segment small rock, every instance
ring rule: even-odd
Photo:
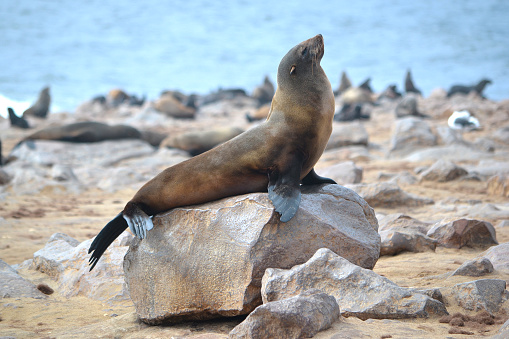
[[[335,122],[333,125],[333,130],[327,145],[326,148],[327,150],[346,146],[358,145],[362,145],[367,146],[369,137],[367,132],[363,125],[358,122],[345,122],[339,123]]]
[[[509,294],[506,290],[506,283],[504,280],[492,279],[482,279],[480,280],[458,284],[452,287],[451,292],[458,305],[468,310],[475,311],[487,310],[491,315],[498,311],[502,302],[508,299]]]
[[[390,208],[400,207],[402,206],[413,207],[422,206],[428,204],[433,204],[433,200],[428,198],[422,198],[413,194],[407,193],[400,189],[400,187],[393,183],[387,182],[380,183],[347,185],[345,186],[357,192],[360,196],[364,198],[369,205],[373,207]]]
[[[362,176],[363,172],[362,168],[356,166],[353,161],[345,161],[332,166],[327,167],[319,170],[319,175],[335,180],[338,184],[342,185],[347,184],[354,184],[362,182]]]
[[[8,173],[4,171],[4,170],[0,168],[0,185],[4,185],[9,183],[11,179],[11,178]]]
[[[451,181],[468,174],[468,172],[464,169],[455,165],[452,161],[441,159],[436,162],[428,169],[424,171],[421,175],[421,179],[427,181],[431,181],[444,182]]]
[[[42,283],[37,285],[37,289],[43,293],[47,295],[50,295],[54,293],[54,291],[51,287],[46,284],[45,284]]]
[[[452,248],[461,248],[465,246],[475,248],[486,248],[498,244],[496,237],[496,232],[491,223],[483,221],[470,219],[460,219],[451,221],[444,220],[434,225],[427,233],[428,236],[437,240],[440,246]]]
[[[326,330],[331,327],[333,322],[340,318],[340,310],[335,298],[317,290],[310,290],[296,296],[281,300],[267,303],[258,307],[240,324],[233,329],[229,334],[229,338],[250,338],[254,339],[273,338],[310,338],[320,331]]]
[[[433,146],[437,144],[437,138],[432,132],[429,123],[419,118],[413,117],[405,117],[396,121],[396,123],[391,141],[391,146],[390,153],[406,153],[414,150],[418,148]]]
[[[404,251],[415,252],[435,251],[437,241],[415,230],[393,229],[389,230],[381,231],[379,233],[381,237],[381,244],[380,255],[395,255]]]
[[[490,195],[498,196],[509,197],[509,175],[495,175],[488,180],[487,185],[487,193]]]
[[[0,258],[0,298],[17,298],[24,297],[40,299],[47,297],[39,291],[36,286],[23,278],[10,266],[2,260]]]
[[[418,220],[407,215],[400,213],[396,213],[387,215],[379,219],[379,232],[391,229],[397,229],[414,230],[424,234],[426,234],[433,224]]]
[[[69,166],[56,164],[52,166],[51,178],[57,181],[64,181],[77,180],[77,179],[71,167]]]
[[[479,258],[472,260],[470,260],[464,263],[457,269],[452,273],[452,276],[456,275],[465,276],[470,276],[477,277],[485,275],[493,272],[494,270],[493,266],[489,259],[485,258]]]
[[[272,301],[280,300],[294,296],[310,288],[315,288],[336,298],[342,314],[346,316],[354,316],[364,320],[369,318],[392,319],[424,317],[447,314],[445,306],[440,302],[410,289],[400,287],[388,279],[379,275],[372,271],[355,265],[326,248],[322,248],[316,252],[314,256],[305,263],[295,266],[288,270],[270,268],[266,270],[262,280],[262,296],[264,303]]]
[[[480,254],[480,256],[488,259],[492,264],[495,270],[504,272],[509,274],[509,243],[503,243],[501,244],[490,248],[484,252]]]

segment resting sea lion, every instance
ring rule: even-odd
[[[457,93],[464,94],[468,94],[473,91],[483,98],[484,98],[483,93],[484,89],[487,85],[492,83],[491,81],[487,79],[482,79],[477,85],[473,86],[455,85],[451,87],[447,94],[447,97],[451,97],[452,95]]]
[[[30,128],[28,123],[23,117],[19,117],[15,114],[14,110],[10,107],[7,107],[11,126],[14,127],[18,127],[23,129],[27,129]]]
[[[144,185],[126,205],[124,210],[120,213],[103,228],[90,246],[89,253],[93,252],[90,259],[92,270],[107,247],[128,227],[142,240],[153,227],[151,216],[181,206],[204,203],[230,196],[255,192],[267,192],[277,212],[281,214],[280,220],[287,223],[298,210],[301,198],[300,185],[335,183],[332,179],[319,177],[312,168],[323,152],[331,134],[335,103],[330,83],[320,64],[324,51],[323,39],[320,34],[295,46],[284,56],[279,65],[277,77],[277,88],[268,118],[265,122],[214,148],[195,157],[168,168]]]
[[[414,86],[413,79],[412,81],[412,76],[410,70],[408,70],[405,77],[405,89],[406,93],[416,93],[420,95],[422,95],[422,92]]]
[[[141,139],[141,133],[136,129],[132,127],[124,125],[116,125],[112,126],[97,122],[79,122],[60,126],[50,126],[36,132],[26,137],[22,142],[28,140],[54,140],[81,143],[90,142],[98,142],[106,140],[125,139]]]
[[[39,94],[38,100],[30,107],[26,110],[24,112],[22,116],[24,118],[27,116],[34,116],[40,118],[46,118],[49,110],[51,99],[49,91],[49,87],[44,87]]]

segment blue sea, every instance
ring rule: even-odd
[[[113,88],[121,88],[129,93],[154,99],[165,89],[175,89],[190,93],[205,94],[219,88],[242,88],[250,92],[268,75],[275,82],[278,62],[292,46],[319,33],[324,36],[326,53],[321,63],[335,89],[338,85],[341,72],[346,71],[353,83],[358,84],[370,76],[373,90],[382,91],[388,84],[397,84],[401,90],[406,70],[411,69],[415,85],[427,96],[436,87],[448,88],[452,84],[474,84],[486,76],[494,82],[484,90],[487,97],[494,100],[509,99],[509,0],[438,0],[416,1],[401,0],[333,1],[329,0],[261,1],[148,0],[144,1],[3,0],[0,5],[0,114],[5,115],[5,105],[12,105],[20,112],[36,99],[41,87],[50,86],[52,97],[51,112],[72,111],[82,102]]]

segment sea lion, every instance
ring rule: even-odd
[[[127,139],[141,139],[141,133],[136,129],[132,127],[124,125],[115,125],[111,126],[103,123],[89,121],[87,122],[80,122],[59,126],[50,126],[40,130],[28,136],[22,141],[33,140],[54,140],[80,143],[93,142],[98,142],[106,140]]]
[[[151,216],[181,206],[203,203],[230,196],[255,192],[267,192],[282,222],[288,222],[298,210],[301,198],[300,185],[336,183],[330,179],[318,176],[313,168],[324,150],[331,134],[335,103],[330,83],[320,64],[325,49],[322,36],[318,35],[293,47],[282,59],[278,67],[276,91],[268,118],[265,122],[204,153],[166,169],[144,185],[126,205],[123,211],[107,224],[96,237],[89,248],[91,269],[95,266],[106,249],[128,226],[142,240],[153,227]]]
[[[12,127],[16,127],[20,128],[25,129],[31,128],[30,127],[28,123],[23,117],[19,117],[15,114],[14,110],[10,107],[7,108],[8,111],[10,123]]]
[[[387,99],[392,100],[394,100],[402,97],[402,94],[397,90],[397,86],[393,84],[391,84],[379,95],[377,100]]]
[[[395,109],[395,113],[398,118],[409,116],[414,116],[424,118],[429,118],[429,116],[418,111],[418,104],[416,94],[408,93],[401,100],[397,105]]]
[[[405,78],[405,92],[408,93],[416,93],[420,95],[422,95],[422,92],[414,86],[414,84],[412,78],[411,71],[409,70],[408,69]]]
[[[50,105],[51,99],[49,91],[49,87],[44,87],[41,91],[37,100],[33,105],[23,112],[22,118],[24,118],[27,116],[34,116],[40,118],[46,118],[47,114],[48,114]]]
[[[341,75],[340,82],[338,89],[334,92],[334,95],[340,95],[344,92],[349,88],[352,87],[351,81],[350,80],[347,75],[345,71],[343,71]]]
[[[473,91],[483,98],[484,98],[483,93],[484,89],[487,85],[492,83],[491,80],[487,79],[482,79],[478,84],[473,86],[457,85],[452,86],[449,90],[447,94],[447,97],[451,97],[453,95],[457,93],[464,94],[468,94]]]
[[[275,92],[274,86],[267,75],[266,77],[265,75],[264,82],[262,85],[255,88],[252,95],[253,98],[257,99],[260,105],[263,105],[271,102]]]
[[[252,115],[248,113],[245,115],[248,122],[252,122],[266,119],[270,111],[271,104],[269,103],[264,105],[263,105],[256,110]]]
[[[364,105],[360,104],[344,104],[339,112],[334,115],[334,121],[339,121],[341,122],[359,120],[369,120],[371,116],[367,114],[363,114],[362,110]]]
[[[195,116],[197,110],[196,109],[194,100],[192,101],[193,107],[184,104],[180,99],[174,92],[169,91],[163,93],[154,103],[154,107],[156,110],[174,118],[189,119],[193,119]]]

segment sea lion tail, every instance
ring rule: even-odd
[[[93,251],[88,263],[92,265],[90,271],[93,269],[105,251],[109,246],[128,226],[128,225],[121,212],[104,227],[94,240],[91,245],[88,252],[89,254]]]

